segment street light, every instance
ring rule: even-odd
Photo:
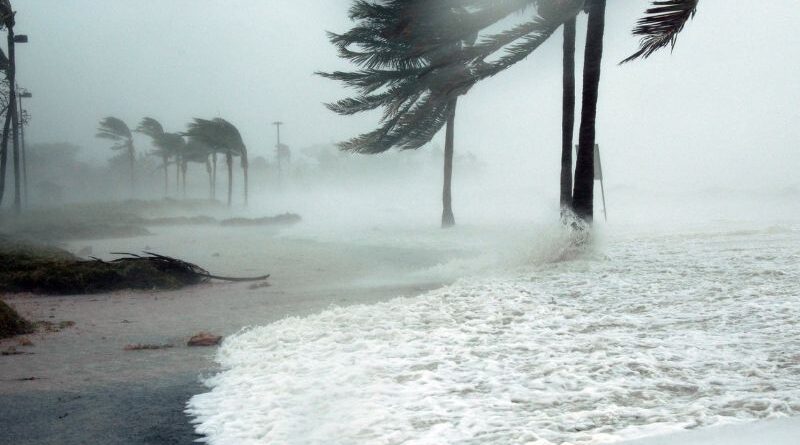
[[[15,35],[14,38],[14,43],[28,43],[28,36],[24,34],[19,34],[21,35]]]

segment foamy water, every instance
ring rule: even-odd
[[[800,225],[760,226],[607,237],[599,251],[562,261],[553,245],[537,249],[514,268],[505,263],[490,275],[462,279],[451,286],[424,295],[367,306],[337,307],[307,318],[294,318],[244,331],[226,341],[217,356],[224,371],[208,380],[209,392],[193,397],[187,411],[197,420],[196,430],[214,444],[290,443],[295,444],[496,444],[500,443],[559,444],[604,443],[671,430],[800,413]]]

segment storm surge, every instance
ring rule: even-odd
[[[191,399],[186,410],[196,421],[196,431],[212,444],[339,444],[530,443],[539,445],[605,443],[681,429],[800,414],[800,341],[797,315],[800,311],[800,224],[719,226],[633,234],[606,234],[602,248],[582,255],[564,255],[550,246],[530,261],[496,262],[482,274],[422,295],[375,304],[335,308],[304,318],[290,318],[262,327],[249,328],[226,340],[217,357],[223,371],[205,381],[210,390]]]

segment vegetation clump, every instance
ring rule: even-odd
[[[84,260],[58,248],[42,246],[0,238],[0,292],[30,292],[50,294],[79,294],[105,292],[126,289],[176,289],[214,279],[233,281],[257,281],[266,279],[268,275],[249,278],[235,278],[215,276],[198,266],[181,260],[148,252],[143,256],[126,253],[117,253],[123,257],[110,261],[103,261],[98,259]]]
[[[10,306],[1,300],[0,301],[0,338],[5,338],[23,334],[31,333],[35,330],[33,324],[23,318]]]

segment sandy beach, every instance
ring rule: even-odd
[[[0,357],[0,428],[9,444],[186,444],[198,438],[183,411],[190,396],[203,391],[199,377],[215,372],[213,358],[216,348],[186,347],[187,338],[201,330],[228,337],[247,325],[262,325],[284,318],[311,314],[332,306],[371,303],[403,295],[415,295],[443,284],[433,279],[396,279],[422,265],[434,266],[453,252],[416,248],[390,248],[367,244],[323,242],[280,235],[279,229],[209,229],[162,227],[154,236],[95,241],[75,241],[66,246],[74,252],[90,245],[95,256],[109,258],[112,251],[137,252],[151,250],[193,261],[216,273],[231,275],[272,274],[267,287],[244,283],[210,283],[171,292],[130,292],[77,296],[8,295],[2,298],[31,320],[75,323],[57,332],[28,335],[34,346],[17,347],[18,338],[3,340],[0,347],[15,346],[26,354]],[[125,351],[124,347],[130,344],[174,345],[163,350]]]

